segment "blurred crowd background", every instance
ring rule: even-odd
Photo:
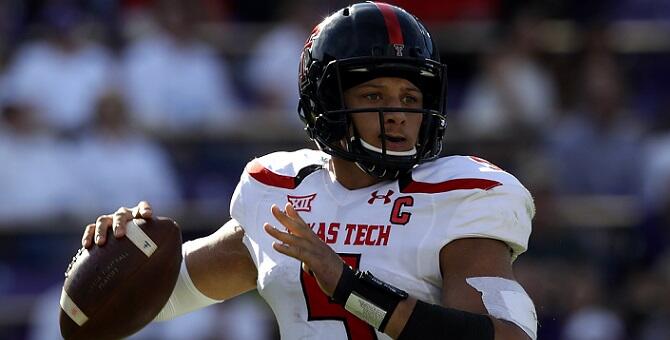
[[[298,57],[309,31],[325,16],[348,3],[343,1],[249,0],[0,0],[0,339],[58,339],[58,301],[65,268],[80,245],[81,231],[99,215],[147,199],[159,215],[173,216],[181,223],[185,240],[209,234],[228,219],[228,201],[246,161],[273,150],[311,147],[296,113]],[[529,251],[517,261],[516,274],[536,303],[540,340],[670,340],[670,2],[662,0],[528,1],[492,0],[392,0],[420,17],[432,31],[449,71],[449,119],[444,154],[470,154],[488,159],[519,177],[535,196],[537,211]],[[268,308],[254,292],[167,323],[152,324],[133,339],[276,339],[277,326]]]

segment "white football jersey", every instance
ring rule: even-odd
[[[439,262],[439,251],[454,239],[475,237],[501,240],[510,246],[514,258],[526,250],[534,211],[531,195],[516,178],[484,160],[475,157],[459,156],[444,157],[418,166],[407,176],[394,181],[385,181],[362,189],[348,190],[332,178],[327,169],[330,156],[320,151],[305,149],[293,152],[276,152],[251,161],[242,175],[231,202],[231,216],[242,225],[246,233],[244,241],[258,269],[258,290],[274,311],[283,339],[390,339],[327,298],[310,275],[303,272],[299,261],[279,253],[272,248],[273,238],[265,233],[262,226],[267,222],[279,228],[283,226],[271,215],[270,206],[275,203],[282,208],[286,202],[291,202],[313,231],[339,254],[352,267],[369,271],[382,280],[406,291],[412,296],[430,303],[440,304],[442,283]]]

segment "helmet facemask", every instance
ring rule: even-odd
[[[402,57],[358,57],[330,62],[325,68],[315,87],[315,98],[319,99],[312,107],[313,122],[307,126],[308,132],[322,151],[354,163],[362,170],[372,176],[382,179],[393,179],[410,170],[418,164],[435,159],[440,154],[442,137],[446,126],[444,95],[446,88],[445,76],[446,68],[443,64],[426,59]],[[344,101],[344,90],[378,77],[395,77],[407,79],[420,89],[424,97],[424,105],[422,109],[383,107],[357,109],[347,108]],[[387,150],[384,120],[385,112],[400,112],[423,115],[414,151],[403,152]],[[353,123],[352,115],[359,114],[364,112],[376,112],[379,120],[381,143],[381,148],[375,147],[362,139]],[[309,109],[302,106],[302,110]]]
[[[378,178],[393,179],[417,166],[415,165],[438,158],[446,125],[446,66],[440,62],[439,53],[428,30],[417,18],[399,7],[379,2],[365,2],[351,5],[330,15],[315,27],[305,44],[299,66],[299,79],[300,101],[298,112],[305,125],[309,137],[315,141],[320,149],[333,156],[356,163],[365,172]],[[374,108],[354,109],[346,107],[343,94],[349,88],[380,77],[394,77],[406,79],[419,88],[423,96],[423,107],[419,109],[378,107]],[[414,153],[392,152],[386,148],[386,134],[384,115],[388,112],[405,112],[409,114],[422,114],[422,119]],[[382,143],[363,141],[354,126],[352,116],[364,112],[376,112],[379,120]],[[376,148],[369,144],[382,145]]]

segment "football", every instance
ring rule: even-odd
[[[176,283],[182,260],[181,247],[182,243],[180,227],[172,220],[163,216],[148,220],[135,219],[128,223],[126,236],[118,239],[112,235],[112,228],[108,229],[107,242],[102,246],[93,245],[90,249],[80,249],[72,260],[65,273],[65,278],[60,301],[60,328],[62,336],[66,339],[117,339],[126,337],[138,331],[155,318],[167,301]]]

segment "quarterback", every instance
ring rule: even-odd
[[[417,18],[402,9],[385,3],[365,2],[339,10],[315,27],[305,45],[299,67],[300,116],[319,150],[277,152],[254,159],[245,167],[230,205],[231,220],[210,236],[183,243],[185,260],[175,290],[157,319],[166,319],[257,289],[273,310],[283,339],[536,339],[537,323],[533,302],[513,276],[512,263],[527,248],[534,208],[531,195],[515,177],[482,159],[465,156],[439,157],[446,126],[446,66],[442,64],[430,34]],[[107,229],[113,227],[115,237],[123,237],[128,220],[153,216],[150,204],[141,201],[135,208],[122,208],[86,227],[82,242],[85,247],[104,244]]]

